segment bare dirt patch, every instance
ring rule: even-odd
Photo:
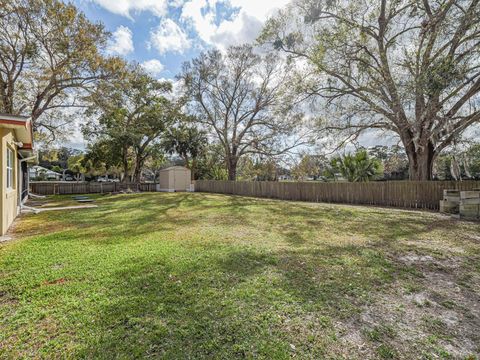
[[[451,258],[439,259],[429,255],[420,255],[407,253],[397,258],[398,263],[413,268],[417,273],[414,281],[397,280],[388,291],[376,296],[373,302],[363,307],[361,313],[348,323],[342,323],[337,326],[340,339],[348,348],[368,357],[374,353],[381,358],[450,358],[461,359],[470,358],[474,359],[480,357],[480,279],[477,272],[472,272],[465,263],[475,264],[480,258]]]

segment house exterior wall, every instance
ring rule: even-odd
[[[18,213],[18,173],[17,148],[14,143],[15,139],[13,130],[4,128],[0,128],[0,173],[1,177],[0,182],[0,211],[1,215],[0,228],[0,235],[4,235],[14,220]],[[12,164],[13,170],[13,176],[11,188],[7,188],[7,149],[11,149],[13,152],[13,160]]]

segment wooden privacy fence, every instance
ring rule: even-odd
[[[130,184],[111,182],[102,183],[84,182],[30,182],[30,191],[35,194],[46,195],[52,195],[56,194],[60,195],[67,194],[78,194],[101,193],[118,192],[124,190],[130,189],[134,191],[150,192],[156,191],[156,184],[152,183],[146,183]]]
[[[471,190],[480,187],[480,181],[397,181],[354,183],[341,183],[333,182],[329,183],[313,182],[245,182],[198,180],[195,183],[195,191],[279,199],[288,200],[316,202],[375,205],[408,208],[430,209],[435,210],[439,208],[439,202],[443,197],[443,189]]]

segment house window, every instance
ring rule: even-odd
[[[14,160],[13,151],[9,148],[7,148],[7,167],[6,165],[7,171],[7,177],[6,175],[7,181],[7,187],[8,189],[12,189],[13,187],[13,178],[14,174],[13,169]]]

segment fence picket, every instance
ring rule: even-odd
[[[244,182],[205,180],[196,180],[195,185],[195,190],[201,192],[228,194],[289,200],[317,202],[357,204],[438,210],[440,201],[443,197],[443,189],[451,189],[472,190],[480,187],[480,181],[394,181],[358,183],[285,182]]]

